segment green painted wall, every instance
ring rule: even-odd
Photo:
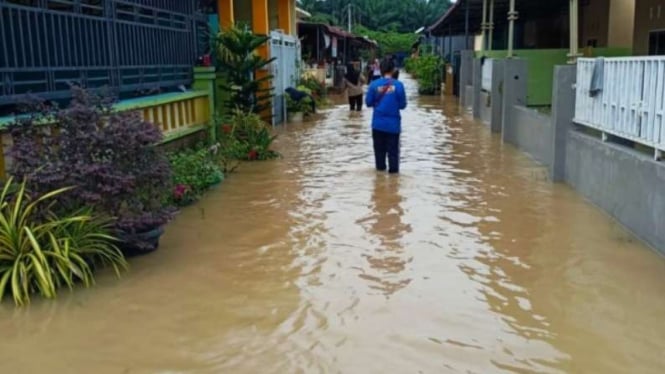
[[[527,60],[528,70],[527,97],[527,102],[529,106],[550,106],[552,101],[552,95],[554,67],[557,65],[565,65],[568,60],[567,54],[570,52],[566,49],[531,49],[527,50],[516,50],[514,54],[516,58],[521,58]],[[597,48],[587,51],[588,57],[614,57],[627,56],[631,55],[631,50],[628,48]],[[479,52],[475,53],[479,57],[484,55],[489,58],[506,58],[508,52],[504,50]]]

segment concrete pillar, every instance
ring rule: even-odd
[[[482,80],[482,67],[480,58],[474,58],[472,61],[472,84],[473,88],[472,107],[472,111],[474,119],[479,119],[481,115],[481,102]]]
[[[518,18],[518,13],[515,9],[515,0],[510,0],[510,8],[508,14],[509,27],[508,36],[508,43],[507,50],[508,48],[507,57],[509,58],[513,58],[514,44],[514,26],[515,22]]]
[[[522,59],[507,59],[504,63],[503,105],[502,126],[502,138],[504,142],[516,144],[516,140],[514,117],[514,111],[513,107],[516,105],[522,105],[526,106],[527,102],[527,61]]]
[[[279,25],[278,28],[282,30],[288,35],[292,35],[295,33],[292,29],[291,9],[293,0],[278,0],[278,21]]]
[[[578,47],[579,39],[579,9],[578,0],[569,0],[569,38],[570,36],[569,45],[570,49],[568,57],[570,57],[568,63],[575,64],[579,55],[579,45]]]
[[[550,173],[551,181],[558,182],[565,180],[566,146],[568,137],[568,133],[573,121],[575,108],[575,93],[574,84],[576,81],[576,66],[555,66],[554,77],[552,109],[552,138],[553,143],[552,150],[553,153],[551,158],[552,162]]]
[[[215,86],[216,78],[215,67],[195,67],[193,75],[193,83],[192,85],[193,89],[201,91],[206,91],[208,95],[208,112],[210,124],[210,138],[211,142],[215,142],[217,137],[216,132],[216,127],[214,123],[214,119],[216,112]]]
[[[220,26],[221,30],[227,29],[233,26],[234,22],[234,0],[217,0],[218,8],[218,14]]]
[[[483,53],[486,49],[487,27],[487,12],[488,0],[483,0],[482,11],[482,17],[481,28],[482,34],[481,39],[482,37],[481,50]]]
[[[252,0],[252,28],[254,33],[260,35],[270,35],[269,24],[269,13],[268,0]],[[270,59],[270,54],[269,43],[265,43],[256,50],[259,56],[265,59]],[[256,79],[260,80],[269,76],[270,72],[268,66],[255,72]],[[271,87],[271,82],[266,80],[261,82],[261,89],[267,90]],[[263,113],[261,114],[265,121],[273,115],[268,109]]]
[[[474,51],[470,50],[461,51],[461,59],[459,85],[460,106],[464,109],[473,104],[472,97],[467,96],[467,86],[472,83],[473,63]]]
[[[501,59],[493,59],[492,87],[492,91],[490,94],[491,113],[490,122],[491,131],[495,133],[500,133],[502,130],[503,99],[504,83],[504,66],[505,60]]]
[[[488,33],[487,50],[491,51],[493,48],[493,44],[494,16],[494,0],[490,0],[489,17],[487,28],[488,29]]]

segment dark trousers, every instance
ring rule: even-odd
[[[384,171],[387,169],[386,164],[386,156],[388,160],[388,169],[389,173],[399,173],[399,162],[400,134],[389,133],[376,130],[372,130],[374,149],[376,164],[376,169],[380,171]]]
[[[350,108],[351,111],[360,111],[362,110],[363,102],[363,95],[358,95],[356,96],[349,96],[349,100]]]

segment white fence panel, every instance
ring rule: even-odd
[[[665,56],[654,57],[609,58],[604,60],[604,76],[602,82],[602,90],[593,97],[590,92],[593,73],[597,63],[596,59],[579,59],[577,69],[577,77],[575,122],[592,128],[654,148],[657,155],[665,149]]]
[[[491,92],[492,88],[493,61],[493,59],[485,59],[481,69],[482,75],[482,85],[481,87],[483,91]]]
[[[285,89],[289,87],[295,87],[299,79],[299,64],[301,59],[300,44],[298,37],[288,35],[278,31],[272,31],[271,36],[270,51],[271,57],[277,59],[272,63],[271,72],[274,78],[272,84],[274,89],[273,110],[273,124],[278,124],[286,121],[286,102]]]

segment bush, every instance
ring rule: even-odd
[[[157,126],[142,120],[138,112],[112,112],[113,100],[108,96],[98,96],[74,86],[72,103],[65,109],[52,108],[41,104],[34,109],[31,117],[20,120],[9,127],[15,144],[10,151],[13,162],[9,173],[17,178],[27,180],[30,191],[39,195],[68,186],[76,186],[76,191],[68,191],[58,195],[58,213],[66,214],[89,206],[98,214],[116,218],[115,225],[119,235],[124,236],[149,231],[162,226],[172,218],[173,209],[167,205],[171,190],[171,170],[167,159],[157,145],[163,137]],[[153,245],[145,242],[140,241],[130,244],[139,248]],[[55,123],[54,127],[42,126],[44,122]]]
[[[46,298],[55,298],[58,289],[65,286],[71,288],[79,282],[87,288],[94,283],[93,270],[96,266],[112,266],[118,275],[127,265],[122,254],[114,243],[116,239],[111,234],[112,226],[111,221],[92,217],[89,211],[80,211],[73,214],[60,216],[51,209],[55,200],[69,189],[61,189],[50,192],[33,199],[26,192],[26,182],[16,187],[11,179],[5,185],[0,196],[0,302],[8,292],[18,306],[30,302],[30,295],[36,293]]]
[[[238,160],[252,161],[259,160],[267,160],[279,157],[279,154],[271,149],[272,144],[277,137],[272,135],[270,127],[263,121],[259,115],[252,113],[246,113],[239,110],[236,110],[233,116],[229,119],[227,124],[223,125],[220,134],[220,148],[227,157]]]
[[[316,100],[324,99],[326,95],[326,91],[324,83],[320,82],[314,77],[310,76],[307,76],[302,78],[298,86],[306,88],[312,95]]]
[[[293,99],[287,93],[286,97],[287,113],[303,113],[304,115],[308,115],[312,113],[312,99],[308,97],[302,99],[298,101]],[[296,88],[300,91],[309,93],[309,88],[301,87]]]
[[[392,54],[400,52],[410,51],[412,47],[419,37],[416,33],[402,33],[391,31],[386,32],[380,31],[374,31],[362,26],[357,26],[354,30],[355,34],[366,36],[378,42],[379,48],[381,54]]]
[[[197,149],[187,150],[182,150],[168,155],[173,173],[173,186],[174,186],[172,198],[174,203],[181,206],[190,204],[200,198],[200,196],[212,186],[218,184],[223,180],[224,176],[223,172],[219,165],[215,152],[217,148],[199,147]]]
[[[444,61],[439,56],[428,54],[408,59],[406,69],[418,80],[419,91],[421,94],[430,95],[434,94],[439,91],[443,80]]]

